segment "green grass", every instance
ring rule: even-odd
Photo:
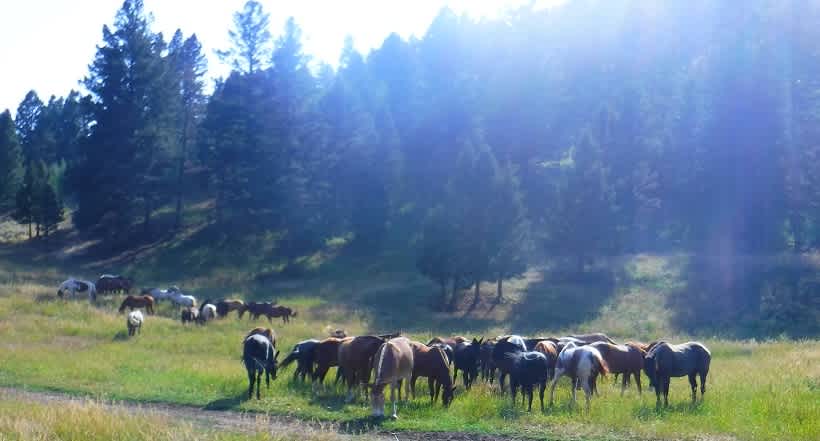
[[[66,392],[101,398],[176,403],[223,409],[256,411],[343,423],[358,427],[377,423],[368,418],[370,411],[365,403],[344,404],[342,390],[331,387],[314,395],[309,386],[291,381],[291,372],[284,370],[259,401],[246,401],[246,375],[239,360],[241,337],[254,323],[228,318],[203,327],[181,326],[173,309],[163,304],[157,316],[148,316],[141,335],[132,339],[125,338],[125,317],[115,313],[116,298],[94,307],[83,301],[65,302],[56,299],[52,285],[38,282],[38,273],[16,267],[14,278],[0,276],[0,385]],[[673,379],[670,409],[656,412],[654,393],[637,394],[633,388],[623,398],[608,378],[601,383],[601,397],[593,400],[591,414],[567,406],[570,392],[565,381],[558,387],[556,408],[528,413],[497,392],[497,387],[480,385],[467,392],[460,388],[451,409],[442,410],[440,405],[431,406],[423,391],[417,399],[399,405],[399,420],[379,422],[387,430],[442,431],[525,434],[544,439],[633,439],[723,437],[758,440],[812,440],[820,438],[820,341],[726,341],[705,339],[714,354],[705,402],[690,406],[687,380]],[[321,284],[300,286],[286,300],[301,312],[289,326],[274,323],[283,352],[300,339],[324,335],[327,328],[344,327],[350,334],[384,330],[387,323],[372,317],[373,309],[342,306],[357,302],[331,304],[351,287]],[[489,336],[505,328],[499,321],[436,317],[408,330],[411,336],[423,341],[435,333],[475,333],[484,325]],[[579,327],[615,322],[614,315],[629,312],[630,305],[645,298],[631,291],[614,294],[595,319]],[[374,276],[369,285],[351,281],[363,298],[375,301],[386,288],[381,284],[402,283]],[[397,317],[417,299],[392,298]],[[541,332],[559,331],[545,323]],[[627,326],[618,332],[627,334]]]

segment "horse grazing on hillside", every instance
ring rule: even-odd
[[[265,373],[266,384],[269,389],[271,377],[275,381],[277,374],[277,359],[279,354],[271,341],[265,335],[257,334],[251,334],[243,341],[243,355],[242,359],[247,371],[249,382],[248,399],[252,398],[254,385],[256,383],[256,398],[260,399],[261,374]]]
[[[596,342],[589,345],[599,351],[607,364],[610,373],[619,374],[623,374],[622,382],[621,395],[623,395],[629,381],[630,375],[634,376],[639,394],[641,393],[641,382],[640,375],[643,368],[645,352],[637,345],[630,343],[622,345],[618,345],[605,342]]]
[[[57,291],[58,297],[63,298],[64,295],[68,295],[72,298],[76,297],[78,292],[87,294],[89,302],[95,302],[97,293],[95,284],[89,281],[80,280],[72,278],[69,278],[60,284]]]
[[[199,314],[198,309],[190,307],[188,308],[184,308],[181,312],[181,321],[183,325],[190,322],[196,322],[198,318]]]
[[[499,336],[496,343],[493,348],[492,359],[495,366],[499,371],[499,382],[501,391],[504,392],[504,385],[506,376],[512,371],[512,359],[506,356],[507,354],[521,352],[526,352],[526,345],[522,337],[515,335]]]
[[[697,385],[696,376],[700,375],[701,387],[701,400],[705,393],[705,386],[711,360],[711,354],[704,344],[697,342],[689,342],[677,345],[673,345],[665,342],[659,342],[645,355],[644,366],[644,371],[649,378],[650,384],[655,390],[657,399],[655,406],[660,407],[660,397],[663,393],[664,406],[668,406],[668,398],[670,381],[670,377],[677,377],[688,376],[692,394],[692,403],[696,401],[696,393]]]
[[[183,307],[197,307],[197,301],[195,297],[191,295],[187,295],[182,293],[178,287],[172,286],[167,289],[167,298],[171,300],[171,302],[178,306]]]
[[[141,311],[137,310],[129,313],[127,317],[127,325],[128,333],[129,337],[135,335],[135,333],[141,333],[141,327],[144,321],[144,317]]]
[[[539,395],[542,412],[544,409],[544,393],[548,379],[548,374],[550,369],[548,359],[543,353],[535,351],[529,352],[518,351],[516,352],[507,353],[506,356],[510,361],[511,366],[510,375],[510,385],[513,404],[515,406],[517,390],[519,386],[522,388],[522,395],[528,396],[528,412],[531,411],[533,396],[533,389],[536,384],[539,385]]]
[[[374,361],[374,357],[379,348],[386,340],[379,336],[359,336],[357,337],[350,337],[343,339],[338,351],[338,365],[346,382],[348,389],[346,401],[351,402],[354,398],[354,390],[360,384],[369,382]]]
[[[448,407],[453,398],[455,387],[450,379],[449,372],[449,362],[445,353],[441,346],[449,346],[438,343],[428,346],[418,342],[411,342],[411,346],[413,350],[414,363],[411,381],[411,389],[413,397],[415,398],[415,384],[418,377],[427,377],[431,402],[434,403],[438,398],[441,387],[443,386],[442,402],[444,407]]]
[[[372,416],[383,417],[385,400],[384,389],[389,384],[391,389],[391,400],[393,407],[392,418],[397,418],[396,394],[403,380],[405,384],[405,395],[409,398],[414,362],[414,354],[408,339],[404,337],[398,337],[389,340],[380,346],[374,359],[375,373],[375,379],[373,383],[368,385],[371,389]]]
[[[460,369],[463,373],[463,384],[466,389],[470,389],[478,374],[478,368],[481,345],[483,341],[483,336],[481,340],[474,338],[471,342],[463,341],[457,344],[454,348],[454,363],[453,384],[457,379],[457,374]]]
[[[242,300],[234,299],[223,299],[216,303],[217,312],[219,317],[224,317],[232,311],[237,311],[239,317],[243,313],[245,308],[245,304]]]
[[[284,323],[288,323],[290,321],[290,317],[295,317],[297,312],[290,308],[267,302],[248,302],[245,306],[244,310],[239,313],[240,319],[246,310],[249,314],[249,318],[255,320],[262,315],[266,316],[270,323],[272,318],[282,317]]]
[[[319,342],[314,351],[315,360],[316,364],[316,368],[314,372],[313,383],[314,388],[318,385],[322,385],[329,369],[334,366],[338,366],[338,357],[339,347],[344,339],[329,337]]]
[[[294,372],[294,380],[300,377],[303,382],[306,376],[312,380],[314,376],[313,368],[316,349],[321,341],[314,339],[304,340],[295,344],[290,354],[282,361],[281,366],[284,368],[296,360],[297,366]]]
[[[111,293],[122,292],[128,294],[132,288],[133,282],[131,279],[120,275],[103,274],[98,280],[96,284],[97,291],[101,293]]]
[[[154,287],[155,288],[143,288],[140,293],[143,295],[151,295],[157,303],[163,300],[170,299],[175,293],[167,289],[162,289]]]
[[[590,400],[592,393],[594,384],[598,375],[604,375],[609,372],[607,365],[600,353],[597,349],[587,346],[577,346],[573,343],[568,343],[565,347],[559,354],[552,382],[550,396],[550,406],[552,406],[554,401],[554,392],[557,382],[561,376],[566,375],[570,377],[572,381],[571,392],[572,390],[572,399],[571,403],[574,405],[576,401],[576,387],[579,383],[585,391],[586,410],[589,411],[590,405]]]
[[[120,306],[118,310],[119,313],[123,313],[127,307],[132,310],[136,308],[145,308],[147,313],[152,314],[154,313],[153,304],[154,306],[154,300],[152,296],[148,295],[138,296],[128,295],[123,301]]]

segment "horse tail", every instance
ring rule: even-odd
[[[605,360],[603,358],[600,353],[593,353],[593,358],[597,366],[596,367],[600,374],[604,376],[610,372],[609,367]]]

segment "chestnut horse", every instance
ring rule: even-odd
[[[392,418],[397,418],[396,394],[401,386],[401,382],[405,381],[405,397],[409,399],[410,387],[414,364],[414,354],[409,341],[406,337],[398,337],[389,340],[380,346],[374,358],[375,372],[375,378],[374,383],[368,385],[371,389],[371,403],[373,416],[380,417],[384,416],[384,406],[385,402],[384,389],[388,384],[391,389],[391,399],[393,407]]]
[[[553,342],[549,340],[542,340],[537,343],[534,348],[534,351],[542,353],[546,357],[547,361],[548,371],[548,378],[552,378],[557,361],[558,357],[557,345]]]
[[[314,374],[314,389],[319,383],[319,385],[323,384],[326,375],[331,366],[338,366],[338,357],[339,347],[342,343],[342,339],[333,337],[329,337],[319,342],[314,351],[315,361],[317,365]]]
[[[442,404],[447,408],[452,400],[455,387],[452,382],[449,375],[448,359],[442,348],[438,346],[442,343],[437,343],[430,347],[418,342],[411,342],[414,359],[413,372],[411,380],[411,392],[415,399],[415,384],[418,377],[427,377],[431,402],[434,403],[438,397],[441,387],[444,386],[444,391],[442,395]]]
[[[597,342],[589,345],[599,351],[606,362],[610,373],[623,374],[622,382],[621,395],[623,395],[629,381],[630,375],[634,376],[639,394],[641,393],[641,372],[643,368],[645,352],[637,344],[629,343],[622,345],[618,345],[605,342]]]
[[[454,336],[452,337],[435,337],[430,340],[427,344],[429,346],[433,344],[440,343],[446,344],[453,348],[460,343],[465,343],[470,341],[462,336]]]
[[[123,313],[127,307],[132,310],[136,308],[145,308],[149,314],[153,314],[154,312],[153,308],[154,300],[152,296],[148,295],[136,296],[132,295],[128,295],[123,301],[121,305],[118,310],[119,313]]]
[[[371,370],[374,363],[373,358],[381,345],[385,342],[385,339],[379,336],[356,336],[343,339],[338,351],[338,365],[347,384],[348,390],[346,401],[351,402],[354,397],[354,389],[361,383],[368,383],[370,379]]]

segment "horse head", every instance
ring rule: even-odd
[[[442,398],[444,408],[449,407],[449,406],[452,401],[454,397],[454,393],[457,388],[454,384],[450,386],[444,386],[443,394]]]

